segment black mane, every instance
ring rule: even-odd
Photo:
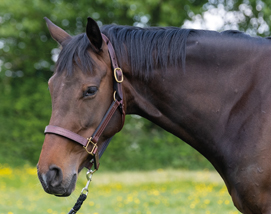
[[[95,61],[91,58],[88,52],[88,51],[91,47],[90,43],[85,33],[84,33],[73,37],[69,40],[64,43],[61,51],[57,60],[55,72],[60,73],[66,70],[66,71],[68,75],[72,75],[72,74],[74,70],[74,64],[75,64],[84,72],[91,72],[94,65],[95,65]]]
[[[220,33],[212,31],[208,31],[184,29],[172,27],[160,28],[156,27],[146,28],[112,25],[108,25],[101,28],[101,32],[107,36],[113,45],[115,50],[118,61],[120,66],[128,63],[131,69],[132,74],[141,78],[148,79],[152,74],[154,70],[158,68],[163,70],[167,70],[167,67],[181,65],[184,71],[185,66],[186,48],[186,43],[188,36],[192,33],[201,36],[214,36],[218,38],[218,34],[231,38],[250,39],[259,41],[259,42],[267,39],[260,40],[238,31],[225,31]],[[91,47],[90,43],[85,33],[75,36],[64,44],[58,60],[56,64],[56,72],[63,72],[65,69],[70,76],[74,71],[74,65],[78,66],[83,72],[92,72],[95,62],[88,53],[88,51]]]
[[[102,26],[101,31],[107,36],[113,45],[117,55],[120,65],[128,62],[131,68],[132,74],[138,76],[145,78],[148,78],[157,67],[166,70],[168,66],[176,66],[182,64],[183,69],[185,65],[185,47],[187,38],[191,30],[172,27],[162,28],[154,27],[148,28],[144,28],[125,26],[112,25]]]
[[[171,27],[165,28],[143,28],[124,26],[108,25],[101,28],[101,30],[110,40],[114,47],[120,66],[124,63],[128,62],[131,67],[131,70],[134,75],[146,78],[150,76],[154,69],[159,68],[165,69],[169,66],[175,66],[181,63],[184,68],[185,58],[185,46],[187,38],[191,30]],[[89,55],[87,51],[91,46],[89,41],[85,33],[75,36],[64,44],[56,64],[56,72],[63,72],[65,69],[70,76],[73,72],[74,62],[84,72],[90,72],[95,64],[94,60]]]

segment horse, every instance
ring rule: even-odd
[[[52,103],[52,113],[49,124],[45,131],[45,138],[37,166],[39,179],[46,192],[58,196],[69,196],[74,190],[78,174],[84,167],[88,168],[94,164],[97,170],[99,163],[97,154],[103,152],[110,139],[122,128],[126,114],[136,114],[146,118],[189,144],[209,160],[223,179],[235,206],[243,214],[266,214],[271,213],[271,146],[271,61],[271,42],[269,38],[253,37],[238,31],[226,31],[220,32],[169,27],[154,27],[144,28],[114,25],[106,25],[100,28],[92,18],[88,19],[85,33],[73,37],[45,17],[51,35],[62,47],[53,75],[48,82]]]

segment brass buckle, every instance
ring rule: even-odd
[[[88,142],[86,146],[83,146],[87,152],[89,154],[93,156],[94,156],[98,148],[97,144],[96,144],[92,141],[92,137],[86,139],[88,139]],[[87,149],[90,143],[94,146],[93,147],[91,151],[90,151]]]
[[[121,83],[122,83],[124,78],[123,75],[122,69],[118,67],[119,68],[115,68],[114,71],[114,75],[116,82]],[[121,79],[120,81],[117,77],[117,74],[116,73],[118,69],[121,73]]]

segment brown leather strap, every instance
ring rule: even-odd
[[[88,143],[88,139],[81,136],[73,132],[66,129],[62,128],[58,126],[51,125],[47,125],[44,132],[46,134],[55,134],[61,136],[62,136],[78,143],[85,147]],[[95,131],[92,136],[92,142],[97,143],[101,135],[111,119],[120,104],[121,103],[117,101],[113,101],[113,102],[109,108],[101,122]]]
[[[47,125],[44,132],[46,134],[54,134],[67,138],[76,142],[82,145],[82,146],[86,146],[89,140],[75,133],[63,128],[57,126],[51,125]]]
[[[118,64],[116,56],[115,51],[112,44],[108,38],[108,37],[103,34],[102,35],[102,36],[108,47],[108,52],[109,50],[112,65],[114,69],[119,67]]]
[[[117,59],[114,48],[112,44],[108,38],[103,33],[102,36],[108,47],[109,55],[110,55],[111,63],[113,68],[114,76],[116,81],[114,81],[114,89],[116,92],[116,97],[120,102],[123,98],[123,95],[121,83],[123,79],[123,73],[121,69],[120,69],[118,64]]]
[[[95,143],[97,143],[101,135],[107,126],[112,117],[119,106],[120,104],[120,102],[116,100],[117,101],[113,101],[113,102],[109,108],[103,119],[97,128],[92,137],[92,141]]]

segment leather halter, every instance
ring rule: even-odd
[[[89,163],[84,167],[90,169],[94,163],[94,168],[96,171],[99,167],[99,159],[107,147],[112,137],[104,142],[102,148],[98,150],[98,146],[97,144],[101,135],[107,126],[111,119],[117,109],[119,109],[122,115],[122,124],[121,128],[123,127],[125,119],[125,113],[123,101],[123,96],[122,87],[121,83],[123,82],[123,74],[121,69],[119,68],[115,52],[111,42],[109,40],[103,33],[102,35],[103,39],[108,46],[108,49],[113,69],[114,77],[114,81],[113,85],[114,89],[114,93],[113,95],[114,99],[99,125],[94,132],[91,137],[85,138],[73,132],[63,128],[57,126],[51,125],[46,126],[44,133],[47,134],[55,134],[69,139],[82,145],[85,149],[92,157]]]

